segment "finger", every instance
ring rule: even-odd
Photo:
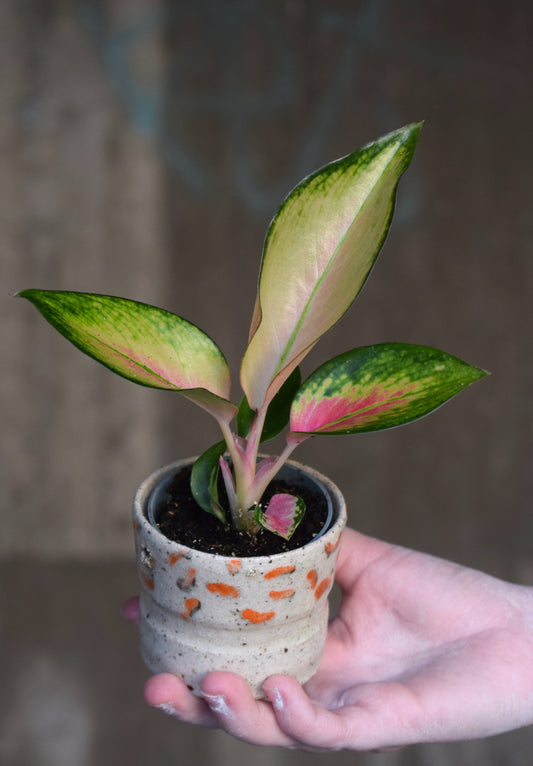
[[[193,694],[182,680],[168,672],[151,677],[144,686],[144,698],[149,705],[162,711],[181,721],[201,726],[214,728],[219,726],[217,717],[213,715],[205,701]]]
[[[140,614],[139,609],[139,600],[138,595],[130,598],[122,605],[121,610],[121,615],[125,618],[136,624],[140,623],[139,622],[139,618]]]
[[[353,750],[352,743],[348,742],[347,729],[344,720],[325,708],[310,699],[296,680],[286,676],[272,676],[265,683],[263,688],[272,703],[279,726],[287,735],[301,746],[317,750],[337,750],[347,747]]]
[[[311,700],[295,679],[287,676],[271,676],[264,685],[264,689],[272,703],[280,728],[300,746],[316,750],[334,751],[344,749],[359,751],[383,750],[397,747],[407,743],[401,742],[402,737],[395,738],[393,733],[381,719],[379,711],[372,712],[372,707],[350,703],[331,710]]]
[[[374,561],[389,552],[393,546],[379,540],[364,535],[349,528],[345,528],[342,536],[335,578],[337,582],[343,590],[349,590],[354,584],[364,570]]]
[[[216,672],[208,674],[202,681],[201,686],[204,698],[210,707],[212,714],[217,718],[219,726],[233,736],[246,742],[258,745],[294,747],[296,743],[279,728],[274,712],[270,703],[264,700],[258,700],[254,699],[246,682],[238,675],[226,672]]]

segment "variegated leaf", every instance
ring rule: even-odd
[[[320,367],[305,381],[296,396],[291,410],[290,427],[293,432],[340,434],[386,429],[413,421],[434,410],[467,386],[488,373],[437,349],[425,346],[390,343],[354,349],[331,360]]]
[[[272,496],[265,511],[258,505],[255,512],[255,518],[258,524],[270,531],[288,540],[292,537],[305,512],[305,504],[302,498],[288,493],[280,493]]]
[[[178,316],[162,309],[142,303],[121,298],[94,294],[63,291],[23,290],[17,294],[29,300],[54,327],[78,348],[116,373],[138,384],[158,388],[180,391],[217,417],[229,421],[238,410],[228,399],[230,392],[230,374],[225,358],[215,343],[199,328]]]
[[[241,365],[241,383],[251,407],[255,409],[268,399],[315,343],[347,310],[361,289],[380,250],[390,225],[398,180],[408,166],[413,155],[421,125],[411,124],[368,145],[356,152],[321,169],[302,181],[282,204],[270,227],[266,238],[250,340]]]

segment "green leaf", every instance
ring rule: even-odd
[[[347,310],[361,289],[382,246],[391,221],[397,183],[410,163],[422,124],[417,123],[406,126],[319,170],[301,182],[282,204],[270,227],[266,238],[250,340],[241,365],[241,384],[252,409],[257,409],[279,386],[315,343]]]
[[[298,366],[284,383],[268,407],[267,414],[261,437],[261,441],[267,441],[278,435],[285,427],[289,421],[291,405],[295,395],[301,384],[301,374],[300,369]]]
[[[217,443],[204,452],[195,462],[192,469],[190,486],[192,494],[196,502],[203,510],[213,514],[224,524],[226,520],[225,512],[219,501],[218,488],[218,478],[220,469],[219,460],[226,450],[226,443],[223,441]]]
[[[255,411],[251,409],[245,396],[243,396],[240,403],[236,419],[237,431],[238,436],[245,438],[248,436],[254,420],[256,413]]]
[[[52,326],[82,351],[114,372],[138,384],[156,388],[180,391],[215,416],[229,422],[238,409],[228,400],[230,393],[230,376],[227,362],[216,344],[196,326],[176,315],[159,308],[127,299],[94,294],[63,291],[23,290],[17,294],[29,300]]]
[[[301,383],[301,374],[298,366],[285,382],[268,407],[267,413],[261,436],[261,442],[268,441],[278,435],[289,422],[290,408],[295,395]],[[246,397],[244,396],[241,401],[237,418],[238,435],[244,437],[248,436],[256,412],[249,407]]]
[[[290,421],[291,432],[345,434],[386,429],[408,423],[431,412],[467,386],[488,373],[442,351],[431,347],[396,343],[388,343],[358,348],[340,355],[319,367],[302,385],[293,403]]]

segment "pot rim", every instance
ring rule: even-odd
[[[250,564],[275,561],[290,554],[294,555],[301,551],[306,551],[312,546],[323,544],[326,538],[335,539],[339,537],[346,523],[346,507],[344,498],[338,487],[326,476],[320,473],[313,468],[293,460],[288,460],[284,465],[300,470],[310,477],[325,494],[328,504],[331,508],[331,519],[329,527],[325,526],[314,538],[303,545],[290,551],[258,556],[230,556],[198,550],[185,544],[170,540],[150,520],[148,516],[148,503],[154,489],[165,477],[182,467],[190,464],[197,458],[191,457],[174,461],[153,471],[141,484],[135,494],[133,507],[134,511],[134,523],[139,524],[156,537],[162,544],[163,540],[169,551],[184,550],[194,551],[195,556],[223,559],[239,558],[241,562]]]

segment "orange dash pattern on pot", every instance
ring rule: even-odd
[[[279,576],[290,573],[294,572],[296,566],[292,565],[287,565],[285,566],[281,566],[271,570],[269,572],[265,573],[264,578],[268,580],[273,579]]]
[[[307,580],[309,581],[310,585],[313,590],[316,586],[318,578],[318,575],[316,569],[311,569],[307,574]]]
[[[285,589],[287,590],[275,591],[269,591],[269,597],[275,600],[290,598],[295,593],[295,589]]]
[[[266,622],[274,617],[276,613],[274,611],[268,612],[258,612],[254,610],[250,609],[246,609],[241,612],[243,618],[254,624],[260,624]]]
[[[175,552],[168,554],[168,560],[169,564],[171,567],[175,565],[181,558],[183,554],[182,552],[173,553]]]
[[[322,580],[317,586],[315,592],[315,599],[319,599],[327,590],[332,580],[328,577]]]
[[[215,582],[206,584],[206,588],[212,593],[224,596],[231,596],[237,598],[240,596],[238,589],[230,585],[220,582]]]
[[[189,598],[185,600],[185,611],[179,614],[183,619],[188,620],[190,616],[192,616],[201,606],[201,602],[196,598]]]
[[[232,575],[236,574],[240,569],[241,567],[241,561],[238,559],[231,559],[227,564],[228,572]]]
[[[328,542],[324,547],[325,551],[328,556],[336,550],[340,542],[342,535],[340,533],[335,542]]]
[[[141,571],[140,573],[140,577],[141,577],[144,584],[149,590],[153,591],[154,589],[154,582],[152,578],[148,577],[145,573]]]

